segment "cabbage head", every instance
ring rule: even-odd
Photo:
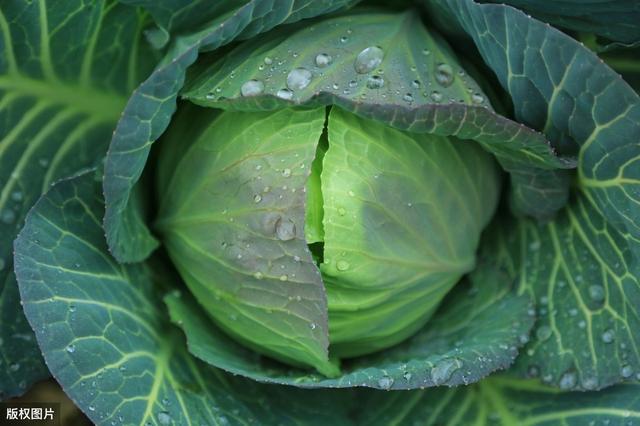
[[[158,174],[168,182],[159,190],[160,212],[157,225],[169,253],[186,284],[217,325],[254,350],[295,365],[310,366],[329,376],[338,375],[338,359],[368,354],[397,344],[424,326],[442,300],[463,275],[474,268],[480,235],[496,208],[500,186],[500,174],[494,160],[474,142],[433,135],[402,132],[333,107],[325,118],[325,108],[306,110],[282,110],[262,113],[224,112],[216,116],[186,143],[178,133],[167,139]],[[189,143],[184,153],[177,157],[171,144]]]

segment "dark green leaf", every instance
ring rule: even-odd
[[[403,392],[384,393],[369,391],[369,397],[359,394],[358,424],[375,426],[424,425],[472,425],[537,426],[564,425],[568,426],[605,425],[631,426],[640,423],[640,383],[620,385],[599,392],[577,393],[566,393],[528,381],[499,376],[489,378],[475,385],[453,389],[421,390],[409,393]]]
[[[344,0],[315,1],[311,0],[295,0],[286,2],[290,7],[285,10],[274,6],[275,0],[251,0],[231,13],[217,17],[202,30],[188,35],[176,37],[163,61],[146,81],[137,89],[129,100],[117,127],[110,146],[105,168],[104,189],[106,202],[105,227],[110,250],[119,261],[128,262],[140,261],[148,256],[158,244],[146,226],[140,212],[130,205],[130,195],[133,187],[140,177],[148,156],[151,145],[167,127],[176,107],[176,97],[183,84],[186,70],[196,59],[200,51],[209,51],[226,44],[239,37],[250,37],[284,23],[290,23],[334,10],[347,4]],[[271,13],[272,9],[278,13]]]
[[[193,358],[186,350],[186,345],[179,332],[167,323],[158,294],[158,289],[151,280],[149,268],[144,264],[126,266],[117,263],[108,253],[101,224],[104,209],[99,184],[91,173],[56,184],[32,209],[16,242],[16,269],[25,311],[50,369],[67,394],[95,424],[139,424],[160,425],[261,423],[294,425],[299,424],[349,424],[345,411],[350,401],[349,394],[302,393],[287,388],[269,387],[230,376]]]
[[[184,97],[201,105],[228,109],[255,110],[277,108],[292,104],[317,105],[335,104],[362,116],[375,119],[404,130],[450,135],[476,140],[497,157],[505,169],[512,173],[514,188],[527,187],[514,192],[516,200],[524,193],[540,195],[535,209],[527,212],[548,216],[566,201],[567,180],[555,179],[554,184],[564,183],[564,187],[537,189],[536,185],[548,182],[544,179],[532,179],[532,175],[543,176],[541,169],[566,168],[567,164],[555,156],[542,135],[493,112],[480,88],[459,64],[444,41],[424,27],[414,12],[400,14],[355,14],[324,20],[314,25],[277,29],[261,38],[244,43],[212,66],[201,67],[200,73],[188,85]],[[253,86],[260,89],[252,93],[249,89]],[[517,207],[529,205],[520,202]]]
[[[528,220],[502,220],[499,228],[492,228],[499,243],[483,250],[498,259],[512,277],[517,280],[521,292],[529,293],[536,299],[538,318],[534,335],[517,362],[520,373],[540,378],[545,382],[566,389],[599,389],[630,378],[640,377],[640,263],[634,255],[634,243],[605,220],[592,198],[588,194],[579,196],[551,222],[541,225]]]
[[[263,32],[260,28],[263,24],[259,20],[270,21],[284,21],[290,13],[304,9],[303,13],[307,16],[314,16],[320,14],[329,13],[333,11],[355,3],[361,0],[332,0],[319,2],[288,0],[273,0],[261,3],[254,0],[225,0],[213,2],[206,0],[119,0],[123,3],[140,6],[148,10],[162,30],[172,34],[189,32],[193,33],[195,29],[199,29],[221,16],[232,13],[242,6],[247,6],[254,3],[262,17],[250,25],[259,32]],[[241,37],[250,37],[256,34],[248,27]]]
[[[0,397],[23,393],[31,383],[48,375],[32,333],[25,320],[17,296],[17,289],[12,268],[11,243],[22,224],[25,214],[51,182],[98,162],[105,152],[114,126],[126,101],[126,96],[150,68],[152,60],[139,33],[148,20],[143,12],[109,1],[99,1],[32,2],[14,0],[2,2],[0,10],[0,236],[0,383]]]
[[[517,118],[533,128],[542,130],[561,152],[579,152],[579,185],[589,193],[606,219],[621,231],[640,241],[640,136],[640,98],[631,87],[593,53],[567,35],[508,6],[488,4],[478,4],[471,0],[431,0],[449,9],[473,39],[485,61],[495,72],[502,85],[512,96]]]
[[[636,0],[601,0],[595,1],[573,0],[556,0],[552,1],[530,0],[507,0],[503,2],[523,10],[537,18],[553,25],[576,31],[594,33],[612,41],[628,44],[640,42],[640,3]]]
[[[230,372],[261,381],[305,387],[350,387],[359,386],[383,389],[410,389],[443,385],[454,386],[476,382],[492,372],[509,366],[517,354],[517,348],[525,341],[533,320],[528,296],[517,296],[507,289],[508,278],[487,262],[472,275],[472,283],[460,283],[445,299],[440,310],[418,334],[406,341],[381,353],[354,359],[342,365],[343,375],[336,379],[329,379],[262,358],[231,339],[208,320],[207,316],[188,295],[172,294],[166,298],[172,321],[180,326],[186,333],[190,352],[206,362]]]

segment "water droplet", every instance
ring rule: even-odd
[[[340,84],[334,83],[332,86],[332,87],[334,90],[338,90],[340,86],[338,85]]]
[[[283,241],[287,241],[295,238],[296,234],[296,227],[294,223],[289,219],[285,219],[279,218],[276,222],[275,227],[275,231],[277,238]]]
[[[608,329],[604,331],[601,337],[602,341],[605,343],[611,343],[615,339],[615,335],[613,331],[614,330]]]
[[[301,261],[301,258],[298,256],[296,255],[292,258],[294,258],[294,261],[299,262]]]
[[[403,378],[408,381],[410,381],[412,377],[412,374],[409,372],[404,372],[403,374]]]
[[[412,81],[411,85],[412,87],[417,89],[421,87],[421,82],[419,80],[416,80]]]
[[[268,56],[264,58],[264,63],[267,65],[271,65],[273,62],[273,60],[269,57]]]
[[[436,68],[435,78],[437,83],[444,87],[449,87],[453,82],[454,78],[453,71],[450,65],[443,63],[439,63]]]
[[[582,387],[586,390],[593,390],[597,388],[598,386],[598,380],[596,377],[590,376],[586,376],[588,377],[583,378],[581,384]]]
[[[20,368],[20,364],[18,363],[14,363],[9,365],[9,369],[11,372],[15,372],[19,370]]]
[[[422,54],[426,56],[427,56],[431,54],[430,50],[425,48],[425,49],[422,50]]]
[[[340,38],[340,42],[342,43],[346,43],[348,41],[348,37],[347,36],[343,36]]]
[[[287,100],[291,100],[293,97],[293,93],[291,90],[287,89],[280,89],[276,94],[277,97],[281,99]]]
[[[392,386],[394,382],[393,378],[386,376],[384,376],[378,380],[378,385],[381,389],[385,390],[389,390]]]
[[[346,214],[346,210],[343,208],[341,207],[337,209],[338,213],[340,216],[344,216]]]
[[[5,209],[0,217],[0,220],[4,223],[8,225],[13,223],[15,221],[16,217],[15,213],[13,210],[7,209],[6,210]]]
[[[280,281],[284,281],[283,282],[288,280],[288,276],[285,274],[284,274],[279,277]]]
[[[439,92],[437,91],[433,91],[432,93],[431,91],[430,98],[435,102],[439,102],[443,99],[443,95]]]
[[[584,329],[586,326],[586,321],[584,320],[580,320],[578,323],[578,327],[582,329]]]
[[[319,53],[315,58],[315,63],[317,67],[323,68],[327,66],[332,62],[333,58],[329,54],[323,53]]]
[[[414,99],[411,93],[408,93],[403,96],[403,100],[410,103],[413,102]]]
[[[76,345],[71,344],[66,347],[66,351],[69,353],[74,353],[76,349],[75,346]]]
[[[292,169],[286,168],[282,170],[282,173],[283,177],[287,178],[291,176],[291,170]]]
[[[572,389],[576,386],[577,382],[577,374],[573,371],[568,371],[563,374],[560,379],[559,383],[559,387],[564,390],[567,390]]]
[[[373,75],[367,79],[366,86],[370,89],[378,89],[383,87],[384,85],[384,79],[381,77],[377,75]]]
[[[163,426],[167,426],[171,424],[172,423],[172,419],[168,412],[163,411],[158,413],[157,416],[158,423]]]
[[[310,71],[305,68],[295,68],[288,74],[286,82],[287,86],[290,90],[301,90],[307,87],[310,83],[313,75]]]
[[[484,96],[478,93],[476,93],[472,95],[472,102],[476,104],[480,104],[484,102]],[[538,246],[539,248],[539,244],[538,242]]]
[[[354,197],[355,195],[354,191],[350,190],[349,189],[348,194],[349,196]]]
[[[261,202],[262,200],[262,196],[260,194],[256,194],[253,199],[256,204]]]
[[[96,409],[94,405],[89,405],[88,409],[91,411],[95,411]]]
[[[620,373],[623,378],[628,378],[632,376],[633,374],[633,369],[630,365],[626,365],[624,366],[623,366]]]
[[[371,72],[381,64],[384,57],[384,51],[380,47],[374,46],[370,46],[363,50],[358,54],[354,63],[354,68],[357,73],[361,74],[365,74]]]
[[[261,280],[264,276],[263,273],[259,272],[257,272],[253,274],[254,278],[259,279],[257,280]]]
[[[23,200],[23,195],[21,191],[13,191],[11,195],[11,199],[16,202],[19,202]]]
[[[453,373],[462,367],[462,363],[459,359],[455,358],[448,358],[440,361],[431,369],[430,375],[432,380],[435,385],[440,385],[448,381],[451,377]]]
[[[603,286],[599,285],[591,285],[589,288],[589,296],[591,300],[597,303],[601,303],[604,301],[605,297],[605,290]]]
[[[545,325],[538,327],[536,331],[536,338],[540,341],[545,341],[550,338],[552,334],[552,329],[548,326]]]
[[[38,161],[39,165],[44,168],[46,168],[49,164],[49,159],[45,158],[40,158]]]
[[[338,260],[336,264],[336,268],[340,271],[345,271],[349,269],[350,268],[350,264],[347,261],[343,260]]]
[[[246,82],[241,86],[241,96],[246,97],[256,96],[262,94],[264,90],[264,83],[261,81],[253,79]]]

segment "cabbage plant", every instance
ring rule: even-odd
[[[592,2],[515,0],[500,4],[470,0],[361,1],[353,0],[193,0],[72,0],[61,2],[6,0],[0,8],[0,400],[21,395],[51,376],[91,422],[101,425],[327,425],[470,425],[640,424],[640,9],[634,0]]]

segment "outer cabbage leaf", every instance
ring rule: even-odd
[[[104,224],[111,253],[121,262],[133,262],[145,259],[158,244],[148,229],[140,212],[130,201],[133,187],[140,177],[148,157],[151,145],[165,131],[176,108],[176,97],[183,84],[186,70],[196,59],[200,51],[211,51],[240,37],[251,37],[284,23],[289,23],[336,10],[350,3],[343,0],[316,1],[312,0],[287,0],[288,8],[277,6],[285,3],[273,0],[251,0],[239,5],[230,12],[220,16],[208,23],[204,29],[177,37],[173,40],[164,59],[147,80],[140,85],[129,100],[112,139],[105,167],[104,188],[106,207]],[[231,0],[225,0],[225,3],[238,4]]]
[[[536,196],[535,200],[516,204],[519,209],[539,217],[547,217],[567,202],[568,180],[554,175],[563,175],[562,171],[547,170],[572,166],[555,156],[542,135],[493,112],[480,88],[459,64],[444,40],[424,27],[415,12],[401,14],[379,13],[360,13],[323,20],[314,25],[277,29],[261,38],[244,43],[214,63],[197,66],[183,96],[197,104],[228,109],[259,110],[278,108],[292,104],[317,105],[335,104],[364,117],[372,118],[403,130],[450,135],[476,140],[497,157],[503,167],[511,173],[515,188],[514,199],[521,200],[521,194]]]
[[[240,6],[250,4],[251,0],[229,1],[230,0],[212,2],[205,0],[120,0],[120,2],[145,7],[153,16],[159,27],[159,34],[152,34],[150,39],[159,41],[158,47],[162,46],[168,42],[169,34],[179,34],[187,32],[194,32],[194,29],[203,27],[220,16],[232,12]],[[294,0],[281,1],[260,5],[268,14],[263,18],[267,20],[279,19],[297,8],[306,8],[308,15],[328,13],[332,7],[336,9],[353,4],[360,0],[334,0],[299,3]],[[245,37],[250,37],[254,35],[248,28],[245,32]],[[256,28],[260,28],[261,24],[257,22],[252,25]],[[316,12],[310,10],[315,8]]]
[[[336,374],[336,367],[328,362],[328,336],[326,295],[319,271],[314,263],[304,238],[305,188],[325,120],[324,108],[301,111],[283,110],[273,113],[222,113],[208,123],[181,156],[175,157],[171,148],[166,154],[178,161],[164,160],[158,174],[172,177],[160,191],[160,209],[157,225],[170,256],[188,286],[202,305],[221,327],[256,350],[287,361],[313,366],[328,375]],[[171,145],[183,143],[180,124],[175,130],[169,133],[164,143]]]
[[[229,372],[263,382],[284,384],[307,388],[324,387],[336,388],[349,387],[367,387],[381,389],[412,389],[437,386],[455,386],[476,382],[494,371],[507,368],[518,353],[518,347],[525,342],[534,319],[529,297],[525,295],[516,296],[511,290],[509,277],[497,269],[490,258],[485,258],[471,276],[469,281],[458,284],[443,301],[440,309],[426,326],[410,339],[379,353],[342,362],[342,376],[332,379],[278,363],[263,357],[257,357],[256,353],[233,340],[214,325],[188,294],[171,294],[165,298],[172,321],[184,330],[190,352],[206,362]]]
[[[530,293],[538,303],[536,328],[532,339],[518,359],[517,368],[522,375],[540,378],[546,383],[569,389],[593,390],[602,388],[621,381],[640,377],[640,263],[634,253],[637,248],[631,240],[606,221],[593,199],[582,193],[551,222],[540,225],[528,220],[502,220],[499,226],[491,230],[496,236],[496,244],[482,248],[487,255],[492,253],[513,279],[517,281],[521,293]]]
[[[141,37],[142,28],[149,22],[148,16],[140,11],[109,1],[94,0],[90,1],[71,0],[63,2],[10,0],[2,2],[0,10],[0,236],[0,346],[0,399],[24,392],[30,384],[49,375],[33,335],[24,317],[14,276],[11,244],[22,224],[27,211],[52,182],[98,162],[106,151],[112,130],[126,102],[126,97],[150,69],[153,59]]]
[[[581,187],[590,192],[606,218],[623,232],[640,241],[640,179],[638,175],[640,166],[640,98],[626,82],[584,46],[561,32],[510,7],[490,4],[478,4],[471,0],[431,0],[436,3],[448,8],[473,39],[485,61],[495,72],[502,85],[511,95],[518,119],[533,128],[541,129],[562,152],[579,152],[579,171]]]
[[[542,21],[561,27],[576,31],[594,33],[611,41],[626,44],[640,43],[640,4],[634,0],[599,0],[595,1],[573,0],[556,0],[552,2],[536,0],[508,0],[503,3],[510,4],[531,14]]]
[[[511,7],[475,3],[470,0],[443,0],[438,3],[448,7],[473,38],[483,57],[513,98],[520,118],[532,126],[542,128],[551,139],[570,150],[579,149],[577,192],[573,200],[555,221],[522,237],[520,258],[513,252],[514,272],[522,280],[521,288],[532,292],[543,314],[536,333],[537,341],[532,343],[522,363],[549,382],[562,387],[592,389],[604,387],[637,374],[639,361],[638,329],[640,238],[640,178],[638,174],[640,158],[640,98],[628,84],[592,53],[573,39]]]
[[[187,351],[183,338],[166,320],[159,294],[160,286],[150,278],[153,265],[140,264],[125,266],[117,263],[108,253],[101,224],[104,209],[99,182],[91,173],[56,184],[32,209],[16,242],[16,271],[26,314],[52,373],[72,400],[95,424],[144,424],[165,426],[169,424],[231,424],[247,422],[293,425],[326,424],[349,425],[346,409],[351,400],[348,393],[330,394],[319,391],[304,394],[280,387],[268,387],[230,376],[193,358]]]
[[[321,269],[327,292],[329,314],[330,354],[349,358],[396,345],[423,327],[444,297],[459,280],[476,266],[476,251],[482,231],[493,215],[500,193],[500,171],[492,157],[471,141],[462,141],[434,135],[405,133],[370,120],[366,120],[333,107],[328,120],[329,148],[324,158],[321,178],[324,203],[324,258]]]
[[[389,425],[467,425],[540,426],[556,425],[579,426],[591,424],[618,425],[634,425],[640,420],[640,384],[622,384],[599,392],[577,393],[567,393],[529,381],[500,376],[494,376],[472,386],[451,389],[421,390],[408,393],[397,392],[391,393],[370,392],[368,396],[359,394],[358,424],[391,426]]]

